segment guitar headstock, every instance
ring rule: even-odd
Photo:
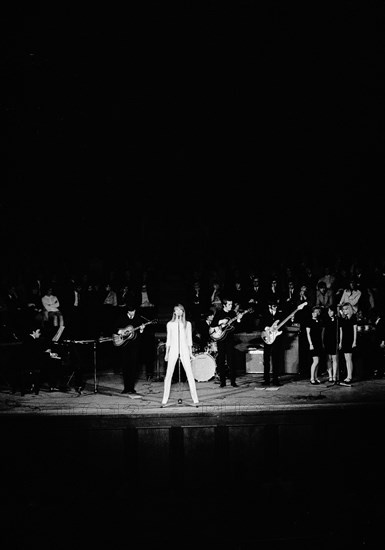
[[[305,302],[304,302],[297,307],[297,310],[300,310],[304,308],[307,304],[306,300]]]

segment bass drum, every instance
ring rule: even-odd
[[[194,379],[198,382],[207,381],[214,377],[216,370],[216,363],[214,359],[210,354],[206,353],[201,353],[194,356],[191,365],[193,373]]]

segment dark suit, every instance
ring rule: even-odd
[[[385,318],[380,317],[378,321],[373,325],[374,329],[371,341],[372,341],[371,360],[370,362],[373,366],[373,375],[376,377],[383,377],[385,368],[385,348],[381,348],[381,344],[385,339]]]
[[[270,383],[270,370],[272,370],[272,377],[274,385],[279,383],[279,375],[283,358],[283,348],[281,335],[278,335],[272,344],[264,343],[263,354],[264,376],[264,383]],[[277,310],[274,316],[268,308],[262,316],[261,323],[261,330],[263,330],[267,327],[271,327],[275,321],[282,320],[282,313]]]
[[[226,382],[226,367],[228,368],[229,372],[230,381],[233,386],[236,382],[235,350],[234,347],[234,335],[233,337],[234,330],[229,330],[221,339],[217,340],[217,350],[218,348],[217,362],[218,372],[220,380],[221,386],[225,386]],[[213,328],[219,326],[219,321],[226,318],[233,319],[235,318],[236,314],[233,310],[226,312],[221,309],[216,312],[210,327]],[[236,321],[232,323],[232,327],[238,322]]]
[[[202,319],[202,315],[209,309],[210,303],[208,295],[202,288],[198,289],[194,288],[187,292],[187,307],[188,313],[193,325],[193,327]]]
[[[134,392],[135,385],[138,372],[140,347],[141,343],[141,335],[139,329],[135,331],[135,337],[131,339],[126,340],[124,344],[119,346],[114,346],[118,370],[119,368],[123,375],[124,387],[123,391],[130,392]],[[136,312],[133,318],[130,319],[125,311],[117,317],[114,323],[112,330],[113,334],[117,334],[119,329],[123,329],[130,325],[135,328],[136,328],[143,324],[144,322],[143,318]]]

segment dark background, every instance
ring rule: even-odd
[[[172,247],[173,234],[190,247],[255,254],[267,248],[285,251],[288,247],[375,249],[382,241],[382,199],[384,134],[383,69],[383,2],[338,2],[329,4],[237,1],[163,2],[153,1],[126,3],[42,2],[2,17],[4,97],[2,104],[5,133],[3,189],[0,198],[3,253],[24,254],[47,244],[66,253],[79,248],[84,255],[102,249],[118,254],[126,244],[139,251]]]

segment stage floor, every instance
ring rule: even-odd
[[[67,391],[49,391],[48,387],[43,386],[38,395],[31,393],[21,396],[19,392],[12,394],[9,385],[3,383],[0,387],[0,414],[67,415],[125,415],[134,416],[227,414],[234,415],[251,412],[265,411],[327,409],[383,404],[385,393],[385,378],[365,380],[354,380],[350,386],[329,383],[326,376],[321,377],[321,384],[313,387],[307,379],[299,379],[297,375],[281,375],[281,386],[277,387],[271,386],[266,388],[262,386],[263,374],[240,374],[237,379],[238,388],[233,388],[228,381],[226,388],[220,388],[218,381],[214,378],[208,381],[195,382],[200,402],[198,406],[193,406],[187,382],[174,382],[171,387],[170,399],[166,407],[161,408],[164,384],[162,378],[150,380],[143,374],[136,383],[137,398],[122,393],[122,376],[107,370],[96,375],[92,372],[87,373],[84,390],[80,394],[70,386]]]

